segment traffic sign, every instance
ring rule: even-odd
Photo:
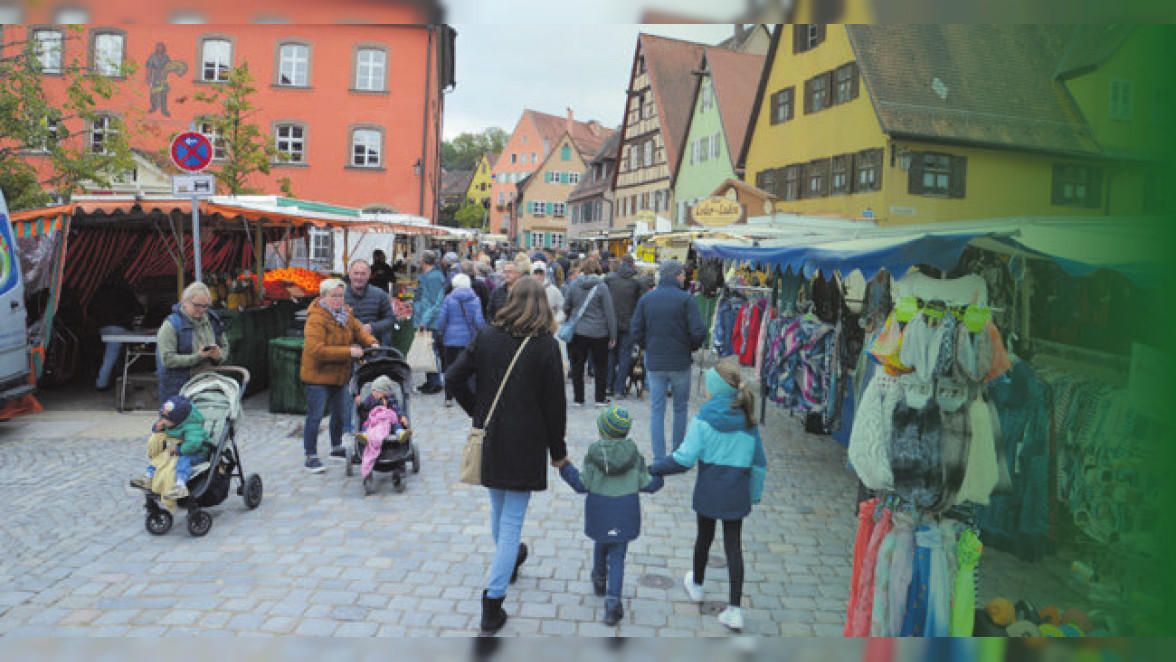
[[[171,148],[172,161],[180,168],[189,172],[199,172],[209,165],[213,156],[213,147],[208,138],[202,134],[190,131],[179,134],[173,141]]]
[[[215,179],[213,175],[197,174],[193,175],[172,175],[172,194],[178,197],[209,197],[215,195]]]

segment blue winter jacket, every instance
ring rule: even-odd
[[[446,279],[439,268],[434,268],[420,275],[414,303],[414,325],[418,327],[423,326],[432,330],[437,330],[437,319],[443,299]]]
[[[691,353],[701,347],[706,337],[706,329],[702,321],[698,306],[691,296],[680,288],[675,280],[662,282],[638,301],[629,326],[633,342],[645,349],[645,364],[648,371],[672,371],[689,370],[691,363]]]
[[[443,345],[447,347],[465,347],[473,337],[477,330],[485,326],[480,300],[471,287],[461,287],[453,290],[443,301],[437,321],[437,331],[442,335]]]
[[[661,488],[661,479],[652,479],[643,458],[632,439],[601,439],[593,444],[586,455],[582,474],[571,463],[560,468],[561,477],[576,492],[588,495],[585,502],[585,534],[594,541],[603,543],[632,541],[640,535],[641,519],[639,492],[653,493]]]
[[[734,395],[714,396],[702,405],[699,414],[692,419],[682,444],[670,455],[656,461],[649,469],[653,476],[668,475],[688,471],[697,461],[699,468],[693,499],[693,508],[700,515],[721,520],[739,520],[749,515],[752,503],[758,503],[762,494],[766,467],[766,458],[757,425],[749,427],[742,409],[733,409]]]

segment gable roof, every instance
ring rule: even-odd
[[[482,155],[486,160],[488,168],[492,170],[500,156],[500,153],[494,153],[486,152]]]
[[[770,38],[771,32],[765,24],[759,23],[755,23],[749,28],[744,28],[741,32],[737,29],[734,35],[718,43],[716,47],[743,52],[744,47],[761,31]]]
[[[748,129],[748,124],[765,60],[765,56],[741,53],[720,49],[707,49],[706,57],[715,91],[725,138],[733,166],[738,157],[731,146],[741,147]]]
[[[474,176],[475,170],[452,170],[450,171],[442,171],[441,186],[441,195],[464,195],[467,191]]]
[[[883,130],[888,135],[994,147],[1077,154],[1098,153],[1099,147],[1077,106],[1064,87],[1053,76],[1069,47],[1076,28],[1069,26],[1035,25],[850,25],[845,27]]]
[[[608,189],[611,184],[611,172],[605,172],[606,176],[602,177],[599,181],[594,181],[586,172],[569,196],[569,201],[595,196]],[[613,132],[596,154],[588,162],[590,170],[594,164],[610,160],[617,161],[620,144],[621,131]]]
[[[1135,29],[1134,25],[1080,25],[1071,40],[1069,47],[1058,66],[1054,76],[1058,80],[1064,80],[1087,73],[1096,69],[1112,57],[1125,42]]]
[[[531,110],[524,111],[530,115],[533,124],[542,138],[549,140],[552,145],[556,144],[562,137],[564,133],[568,133],[571,137],[577,148],[583,154],[594,154],[611,134],[613,130],[602,127],[598,122],[585,122]]]
[[[673,39],[640,33],[638,37],[640,50],[644,55],[666,153],[667,163],[677,163],[693,108],[691,103],[696,85],[695,77],[692,72],[700,63],[707,47],[703,44]]]

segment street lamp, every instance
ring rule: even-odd
[[[422,166],[419,157],[414,164],[413,167],[414,176],[420,177],[422,173]]]

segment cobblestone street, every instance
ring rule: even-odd
[[[268,413],[265,392],[247,398],[238,436],[245,472],[260,472],[265,482],[265,500],[252,512],[235,493],[212,511],[214,524],[206,538],[189,537],[182,513],[170,533],[157,538],[144,531],[142,496],[126,483],[144,467],[144,438],[154,414],[63,410],[49,402],[44,413],[0,424],[0,498],[9,508],[0,534],[0,634],[25,636],[300,635],[355,636],[468,636],[476,632],[486,571],[492,552],[488,526],[489,505],[483,490],[457,482],[458,459],[469,421],[459,407],[443,408],[441,396],[414,396],[411,405],[423,466],[399,495],[382,473],[376,494],[365,497],[359,476],[345,477],[342,462],[328,461],[328,472],[315,476],[302,470],[301,416]],[[728,632],[713,617],[726,603],[727,585],[721,540],[714,542],[702,608],[686,599],[680,580],[691,564],[696,519],[690,505],[694,474],[669,478],[663,491],[643,497],[644,534],[629,547],[623,599],[626,616],[618,628],[602,626],[603,599],[594,597],[589,579],[591,543],[582,532],[583,499],[566,487],[552,468],[547,491],[533,496],[523,535],[532,553],[507,597],[508,622],[502,635],[665,636],[722,636]],[[744,524],[746,634],[840,636],[850,582],[856,481],[845,467],[845,451],[829,438],[805,434],[799,421],[770,406],[764,437],[769,463],[764,499]],[[595,435],[596,408],[569,409],[569,452],[578,464]],[[635,414],[634,437],[648,458],[648,400],[621,400]],[[319,447],[325,455],[327,435],[323,432]]]

